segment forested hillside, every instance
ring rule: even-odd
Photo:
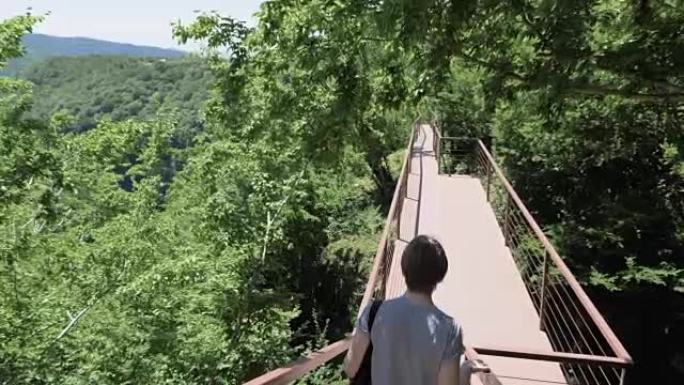
[[[381,220],[381,201],[364,155],[352,146],[340,147],[333,162],[317,163],[309,150],[280,144],[279,140],[239,139],[219,121],[209,121],[202,135],[184,146],[173,141],[179,123],[174,116],[163,113],[153,120],[102,121],[85,132],[71,132],[69,119],[60,113],[47,120],[34,117],[31,110],[42,92],[26,80],[0,78],[0,259],[0,377],[3,383],[70,384],[101,383],[238,383],[323,342],[327,336],[340,336],[348,331]],[[0,63],[20,53],[20,36],[39,20],[31,17],[20,17],[3,22]],[[392,127],[405,127],[398,114]],[[214,104],[208,112],[222,113]]]
[[[160,112],[174,112],[184,133],[179,135],[187,138],[201,130],[200,111],[203,102],[208,98],[211,78],[208,66],[199,58],[167,59],[139,58],[114,56],[57,57],[35,64],[24,71],[21,77],[33,83],[34,101],[30,116],[46,121],[55,113],[67,114],[74,120],[63,129],[76,132],[83,132],[96,126],[97,122],[105,118],[117,121],[133,118],[140,120],[149,120]]]
[[[24,56],[11,59],[7,66],[0,70],[0,74],[11,75],[18,75],[27,67],[54,57],[75,57],[97,55],[109,55],[134,57],[179,58],[186,56],[185,52],[176,50],[112,42],[94,39],[78,37],[62,37],[39,34],[27,34],[22,39],[25,50]]]
[[[31,114],[50,93],[24,80],[0,78],[0,234],[0,379],[6,383],[63,384],[102,383],[238,384],[349,332],[396,174],[396,163],[414,118],[439,119],[448,135],[494,135],[494,151],[514,184],[636,360],[627,383],[680,385],[684,380],[684,116],[684,6],[678,1],[544,1],[274,0],[263,3],[255,28],[216,13],[202,14],[193,24],[173,27],[178,41],[201,40],[213,50],[206,55],[214,80],[201,135],[184,147],[173,141],[179,122],[171,115],[127,121],[100,121],[84,132],[69,130],[69,119]],[[1,23],[0,63],[20,54],[21,37],[40,19],[20,17]],[[302,382],[313,384],[345,383],[338,368],[330,365]],[[119,82],[110,86],[123,94],[133,91]],[[49,67],[40,79],[51,85]]]

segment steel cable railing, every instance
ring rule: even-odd
[[[625,370],[631,363],[631,358],[569,270],[495,162],[489,150],[480,139],[443,137],[439,128],[435,125],[434,131],[435,135],[434,147],[438,157],[440,172],[448,174],[465,174],[474,176],[480,179],[503,234],[506,245],[509,249],[534,306],[539,315],[540,327],[546,334],[552,347],[553,352],[535,352],[513,349],[474,347],[478,353],[558,362],[569,384],[615,385],[624,383]]]

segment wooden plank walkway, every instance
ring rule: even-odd
[[[401,254],[407,242],[414,238],[416,220],[419,220],[418,233],[435,236],[443,245],[449,259],[449,270],[443,283],[438,286],[434,298],[437,305],[457,320],[463,326],[465,342],[468,346],[499,347],[552,351],[548,338],[539,329],[539,319],[508,249],[491,207],[486,200],[485,192],[478,179],[467,176],[438,175],[437,161],[432,148],[433,132],[430,126],[422,125],[414,146],[406,196],[403,203],[400,234],[401,240],[397,241],[387,286],[387,299],[403,294],[405,287],[400,265]],[[558,364],[522,359],[482,356],[504,385],[567,384]],[[472,381],[475,385],[478,380],[474,376]]]

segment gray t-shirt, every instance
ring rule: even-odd
[[[391,300],[383,302],[376,314],[371,333],[371,340],[373,345],[372,366],[372,381],[374,385],[436,385],[441,362],[454,359],[460,360],[460,356],[464,351],[461,327],[449,316],[434,306],[412,303],[405,295]],[[368,334],[369,305],[364,310],[357,324],[357,331]]]

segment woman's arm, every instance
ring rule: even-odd
[[[459,385],[460,377],[460,356],[446,361],[442,361],[439,371],[437,385]]]
[[[345,359],[345,372],[349,378],[353,378],[356,374],[360,367],[367,349],[370,343],[370,339],[368,334],[362,331],[357,328],[352,338],[352,342]]]
[[[461,357],[464,352],[463,337],[461,327],[454,323],[449,334],[445,351],[443,355],[438,374],[438,385],[465,385],[460,383],[461,362]]]
[[[356,323],[350,347],[345,358],[344,367],[345,372],[349,378],[354,378],[362,364],[366,352],[370,344],[370,331],[369,322],[373,304],[368,304],[363,310]]]

